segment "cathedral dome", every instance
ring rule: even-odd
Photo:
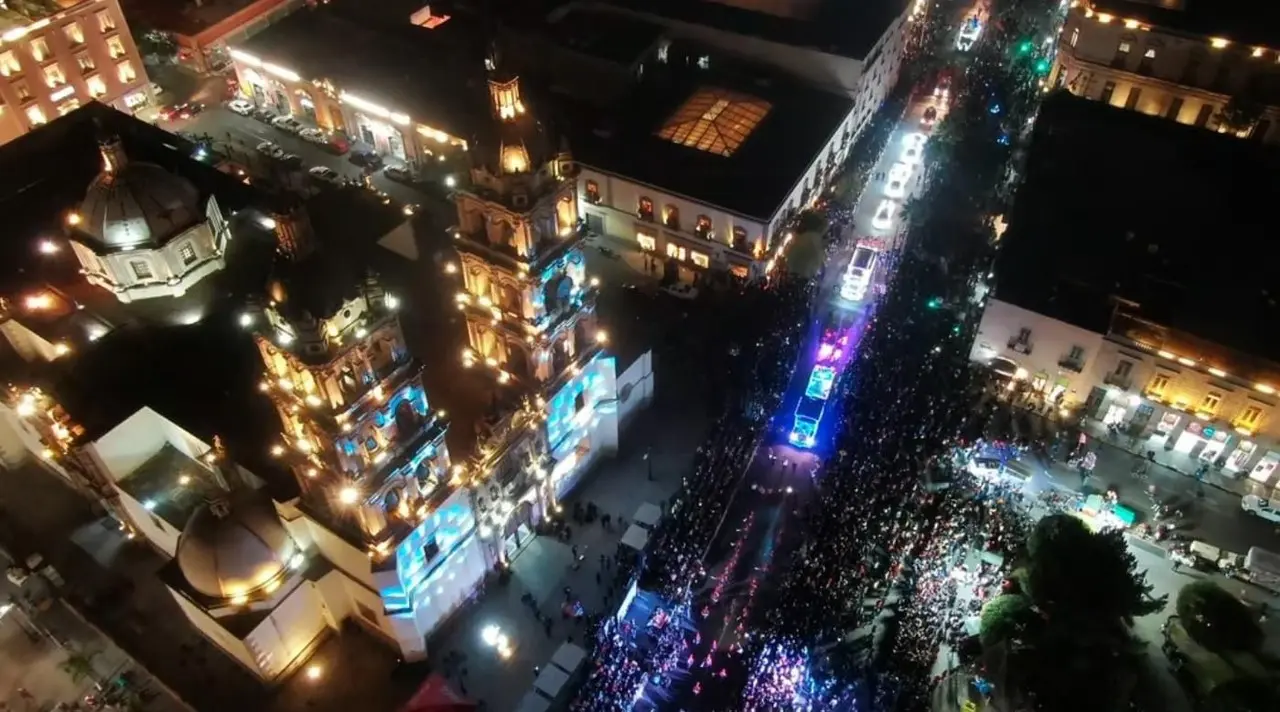
[[[278,580],[286,573],[291,558],[298,550],[297,545],[284,528],[273,505],[268,497],[257,492],[245,490],[230,494],[230,499],[212,502],[201,507],[192,515],[178,541],[176,559],[188,583],[201,594],[220,599],[249,595]]]
[[[110,250],[160,245],[201,221],[198,190],[188,180],[151,163],[129,161],[117,138],[102,144],[103,169],[88,188],[80,209],[80,230]]]

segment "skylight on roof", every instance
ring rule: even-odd
[[[657,134],[659,138],[702,151],[727,157],[735,152],[771,110],[771,104],[761,99],[723,89],[701,88],[694,93],[668,120]]]

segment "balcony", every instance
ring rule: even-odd
[[[1103,380],[1105,384],[1115,386],[1127,390],[1131,387],[1132,383],[1131,377],[1127,375],[1123,375],[1113,372],[1106,374]]]
[[[1073,358],[1069,356],[1066,356],[1058,360],[1058,365],[1061,369],[1079,374],[1082,373],[1084,366],[1084,360],[1080,358]]]
[[[1016,352],[1026,355],[1030,355],[1032,352],[1032,345],[1028,342],[1016,338],[1008,340],[1007,347]]]

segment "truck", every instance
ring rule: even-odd
[[[788,439],[791,444],[801,448],[812,448],[816,442],[817,431],[825,410],[826,403],[824,399],[813,398],[806,395],[801,398],[794,413],[793,427]]]

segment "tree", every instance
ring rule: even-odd
[[[154,58],[158,61],[171,63],[175,61],[178,48],[176,43],[171,34],[157,30],[142,30],[137,32],[134,38],[140,55],[146,58]]]
[[[1003,594],[992,599],[984,606],[981,613],[979,637],[983,645],[990,646],[1007,639],[1020,637],[1029,622],[1029,617],[1033,615],[1031,603],[1026,596],[1019,594]]]
[[[71,651],[63,662],[59,666],[62,671],[69,675],[73,683],[78,683],[84,680],[91,680],[96,678],[97,674],[93,664],[98,655],[93,651],[80,652],[76,651]]]
[[[825,232],[827,228],[828,222],[826,215],[821,212],[816,210],[806,209],[799,214],[795,228],[795,233],[814,233],[821,234]]]
[[[1137,562],[1128,550],[1123,534],[1117,531],[1094,533],[1078,518],[1063,513],[1042,518],[1029,536],[1026,585],[1031,599],[1049,615],[1131,623],[1133,618],[1162,610],[1167,598],[1153,598],[1144,574],[1137,572]]]
[[[1176,610],[1184,628],[1194,641],[1215,652],[1240,651],[1254,651],[1262,644],[1263,634],[1261,628],[1248,608],[1236,598],[1216,584],[1209,580],[1193,581],[1182,588],[1176,600]]]
[[[1246,96],[1232,96],[1216,116],[1220,125],[1233,133],[1250,132],[1260,119],[1264,109],[1262,104]]]

